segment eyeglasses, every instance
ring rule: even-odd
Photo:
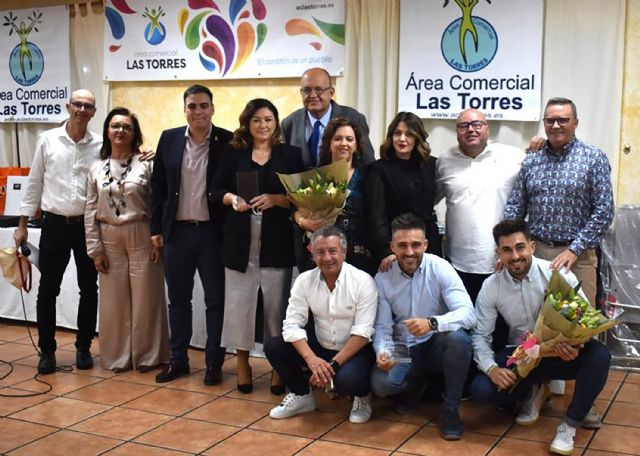
[[[486,121],[474,120],[475,121],[467,122],[462,122],[457,124],[456,127],[459,130],[463,131],[467,130],[471,125],[472,130],[477,130],[481,129],[484,125],[488,125]]]
[[[72,101],[70,104],[76,108],[79,109],[83,109],[87,111],[92,111],[95,109],[95,105],[88,103],[81,102],[77,101]]]
[[[572,118],[545,118],[543,119],[545,126],[551,127],[557,122],[559,126],[564,126],[568,125],[568,124],[571,119]]]
[[[114,124],[110,124],[110,128],[115,131],[117,131],[121,130],[127,132],[132,132],[133,130],[133,126],[128,124],[112,123]]]
[[[330,86],[325,88],[320,87],[316,87],[312,88],[308,87],[301,88],[300,91],[302,95],[307,96],[311,95],[311,93],[313,93],[318,96],[322,95],[322,94],[333,87]]]

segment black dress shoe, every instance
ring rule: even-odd
[[[238,384],[237,387],[238,391],[244,394],[248,394],[252,392],[253,388],[253,384],[251,383],[247,383],[249,384]]]
[[[57,367],[56,363],[55,352],[43,352],[40,354],[40,358],[37,369],[39,374],[49,374],[55,372]]]
[[[443,411],[442,432],[441,430],[442,437],[446,440],[458,440],[462,438],[464,430],[463,425],[460,419],[459,415],[458,410],[449,410],[445,409]]]
[[[285,385],[271,385],[270,388],[271,394],[276,395],[283,395],[285,392]]]
[[[221,368],[211,367],[207,367],[206,370],[203,383],[208,386],[216,385],[222,383],[222,372]]]
[[[76,365],[77,369],[81,370],[85,370],[92,369],[94,365],[93,359],[89,349],[84,348],[82,349],[77,349],[76,356]]]
[[[164,383],[172,381],[182,376],[189,375],[190,371],[189,365],[183,366],[171,363],[163,369],[163,371],[157,374],[155,379],[157,383]]]

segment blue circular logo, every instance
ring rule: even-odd
[[[18,45],[12,50],[9,60],[9,70],[14,80],[19,84],[25,86],[29,86],[35,84],[42,76],[44,68],[44,59],[41,50],[34,44],[30,42]]]
[[[498,47],[498,36],[492,25],[483,18],[476,16],[471,16],[471,23],[463,22],[462,18],[456,19],[446,27],[441,39],[441,50],[443,57],[453,69],[464,72],[474,72],[486,67],[495,57]]]
[[[149,23],[145,28],[144,35],[145,33],[145,39],[149,44],[153,45],[157,45],[161,43],[165,39],[166,35],[166,31],[165,27],[161,22],[156,25],[151,24],[153,23]]]

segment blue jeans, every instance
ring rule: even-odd
[[[205,360],[207,367],[219,368],[223,365],[225,350],[220,346],[224,308],[224,269],[221,263],[219,242],[211,224],[209,223],[199,225],[176,222],[169,240],[165,240],[163,255],[165,274],[168,289],[171,362],[183,366],[189,366],[188,349],[192,334],[192,296],[194,284],[194,275],[197,270],[201,280],[204,292],[207,339],[205,349]]]
[[[285,342],[281,336],[275,336],[267,341],[264,346],[265,355],[291,392],[298,395],[308,394],[310,390],[309,383],[310,371],[306,370],[307,364],[291,343]],[[334,378],[334,386],[337,394],[363,397],[368,395],[371,390],[369,380],[371,369],[375,361],[375,356],[371,344],[368,344],[340,367]],[[308,343],[315,355],[328,361],[334,357],[338,352],[324,348],[319,343],[313,332],[307,333]]]
[[[434,334],[430,339],[423,343],[410,347],[411,363],[396,365],[391,371],[385,372],[374,366],[371,378],[371,386],[374,393],[381,397],[390,396],[408,392],[419,391],[426,383],[428,375],[436,373],[443,373],[445,378],[445,388],[443,408],[448,409],[457,409],[461,399],[464,384],[472,354],[472,349],[469,335],[466,330],[461,329],[454,331]]]
[[[471,387],[472,399],[476,402],[483,404],[493,404],[505,407],[511,407],[517,401],[525,400],[530,392],[532,385],[554,379],[569,380],[576,380],[573,397],[566,413],[567,421],[572,425],[577,425],[584,419],[595,400],[605,385],[608,375],[611,356],[608,349],[601,343],[593,339],[585,343],[576,359],[566,362],[558,357],[543,358],[539,364],[526,378],[522,379],[512,391],[506,390],[498,391],[498,389],[484,373],[478,373],[474,379]],[[496,353],[495,359],[499,367],[504,367],[508,356],[513,352],[513,346]]]

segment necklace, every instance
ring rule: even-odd
[[[120,209],[126,207],[124,186],[126,177],[131,170],[131,166],[133,157],[132,153],[125,163],[120,163],[120,166],[124,169],[120,175],[120,177],[115,177],[115,176],[111,169],[111,156],[107,161],[104,167],[106,182],[103,183],[103,187],[108,187],[109,207],[114,208],[117,218],[120,214]],[[119,201],[116,201],[113,195],[113,185],[114,181],[121,193]]]

